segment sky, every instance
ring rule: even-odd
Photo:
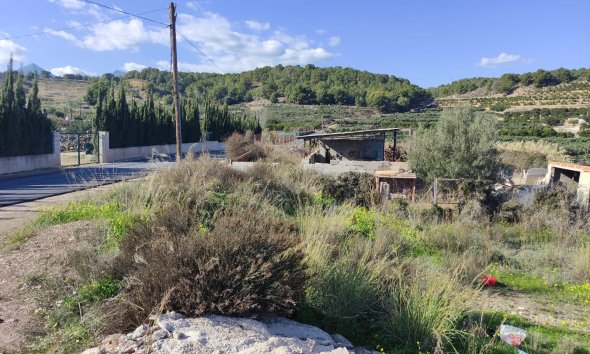
[[[337,0],[197,0],[177,2],[178,58],[180,71],[233,73],[270,65],[294,65],[339,66],[398,76],[424,87],[430,87],[469,77],[496,77],[508,72],[519,73],[545,69],[590,67],[590,0],[503,0],[485,1],[463,0],[372,0],[359,1]],[[77,74],[99,75],[117,70],[126,71],[152,67],[170,70],[170,35],[167,26],[169,1],[155,0],[95,0],[100,4],[142,16],[156,22],[129,16],[82,0],[21,0],[17,2],[0,0],[0,66],[5,67],[11,52],[17,66],[35,63],[56,75]]]

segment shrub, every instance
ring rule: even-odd
[[[375,186],[374,177],[367,173],[347,172],[335,178],[328,177],[324,177],[322,181],[322,194],[328,197],[333,198],[339,203],[346,201],[350,201],[359,206],[368,207],[374,204],[377,198],[377,194]]]
[[[133,228],[120,247],[119,268],[127,269],[127,285],[124,291],[124,301],[118,304],[123,307],[120,319],[130,319],[132,323],[121,321],[124,327],[131,327],[143,321],[155,311],[174,310],[190,316],[198,316],[210,313],[241,316],[261,314],[288,315],[292,314],[301,296],[305,275],[302,264],[303,254],[297,247],[299,242],[293,224],[258,210],[228,210],[217,219],[210,231],[191,225],[190,213],[181,207],[167,209],[155,216],[153,222]]]
[[[412,139],[408,157],[411,166],[418,176],[430,181],[436,178],[449,178],[482,179],[494,180],[498,172],[498,153],[495,147],[497,137],[496,118],[488,114],[477,112],[470,106],[464,106],[460,108],[445,110],[441,114],[440,119],[432,129],[419,128]]]
[[[521,214],[523,210],[523,205],[517,200],[509,200],[501,205],[499,212],[496,215],[496,219],[501,222],[514,223],[519,222]]]
[[[263,147],[257,144],[256,145],[254,134],[252,131],[248,131],[244,134],[234,133],[229,137],[226,140],[227,157],[232,160],[241,161],[255,161],[259,159],[264,158],[266,154]]]
[[[260,197],[267,201],[271,204],[289,215],[295,215],[297,206],[312,202],[312,198],[307,191],[299,187],[294,179],[298,177],[304,179],[307,177],[302,175],[297,176],[296,171],[288,167],[282,171],[277,171],[278,167],[263,163],[260,163],[253,166],[247,173],[250,178],[249,188]],[[279,174],[291,171],[293,172],[292,178],[284,178]]]
[[[586,245],[581,247],[574,252],[573,257],[573,276],[576,281],[580,283],[586,282],[590,284],[590,245]]]
[[[350,224],[351,231],[355,233],[359,234],[369,239],[374,240],[376,236],[376,226],[375,213],[364,208],[358,207],[353,210],[351,217]]]

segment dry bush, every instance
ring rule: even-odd
[[[211,203],[220,194],[227,194],[232,192],[239,183],[245,180],[244,173],[224,165],[213,159],[203,155],[198,160],[186,159],[172,168],[162,169],[148,177],[145,182],[130,186],[125,186],[115,191],[115,198],[132,210],[143,210],[147,208],[158,210],[166,208],[168,204],[178,203],[194,210],[197,215],[211,210]]]
[[[506,202],[501,205],[500,210],[496,213],[495,218],[497,221],[511,223],[515,223],[519,221],[524,208],[523,204],[519,201],[514,199]]]
[[[303,253],[298,247],[299,241],[292,223],[255,209],[245,210],[232,209],[217,219],[212,230],[198,230],[192,224],[191,213],[180,205],[157,214],[151,223],[140,225],[133,229],[120,246],[118,267],[127,271],[127,284],[119,303],[119,316],[113,323],[125,324],[122,329],[128,329],[146,320],[151,313],[162,311],[177,311],[190,316],[199,316],[209,313],[242,316],[261,314],[290,315],[301,297],[306,276],[302,265]]]
[[[289,145],[277,145],[267,144],[265,146],[266,156],[267,154],[266,160],[270,162],[285,163],[293,165],[299,165],[307,154],[307,152],[301,147]]]
[[[327,197],[334,198],[337,202],[341,203],[346,201],[350,201],[359,206],[368,207],[376,203],[377,197],[377,192],[375,187],[374,176],[367,173],[347,172],[334,178],[325,176],[322,180],[322,194]]]
[[[275,166],[265,163],[258,163],[248,170],[246,174],[249,179],[248,185],[252,192],[257,194],[272,205],[283,211],[289,215],[295,215],[298,207],[310,203],[312,199],[310,193],[314,190],[315,176],[305,173],[301,169],[288,166]]]
[[[255,142],[255,137],[253,131],[248,131],[244,134],[234,133],[226,139],[225,144],[226,142],[227,157],[232,160],[239,161],[256,161],[265,157],[266,157],[265,149],[260,145]]]
[[[578,248],[573,254],[572,257],[572,275],[575,281],[582,283],[586,282],[590,284],[590,244]]]

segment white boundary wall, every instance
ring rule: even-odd
[[[176,150],[176,146],[175,144],[132,147],[109,149],[109,132],[100,131],[99,134],[99,143],[100,163],[106,163],[118,161],[126,161],[141,159],[149,159],[156,154],[160,153],[167,154],[175,154]],[[186,143],[182,144],[182,153],[193,152],[225,151],[225,144],[215,141],[206,141],[208,142],[194,143]]]
[[[60,134],[54,131],[53,136],[53,153],[49,154],[27,155],[22,156],[6,157],[0,158],[0,175],[41,169],[56,168],[61,168],[60,147]]]

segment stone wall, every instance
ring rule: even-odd
[[[61,168],[60,147],[60,134],[54,131],[53,153],[49,154],[27,155],[22,156],[6,157],[0,158],[0,174],[6,174],[22,172],[42,169]]]

